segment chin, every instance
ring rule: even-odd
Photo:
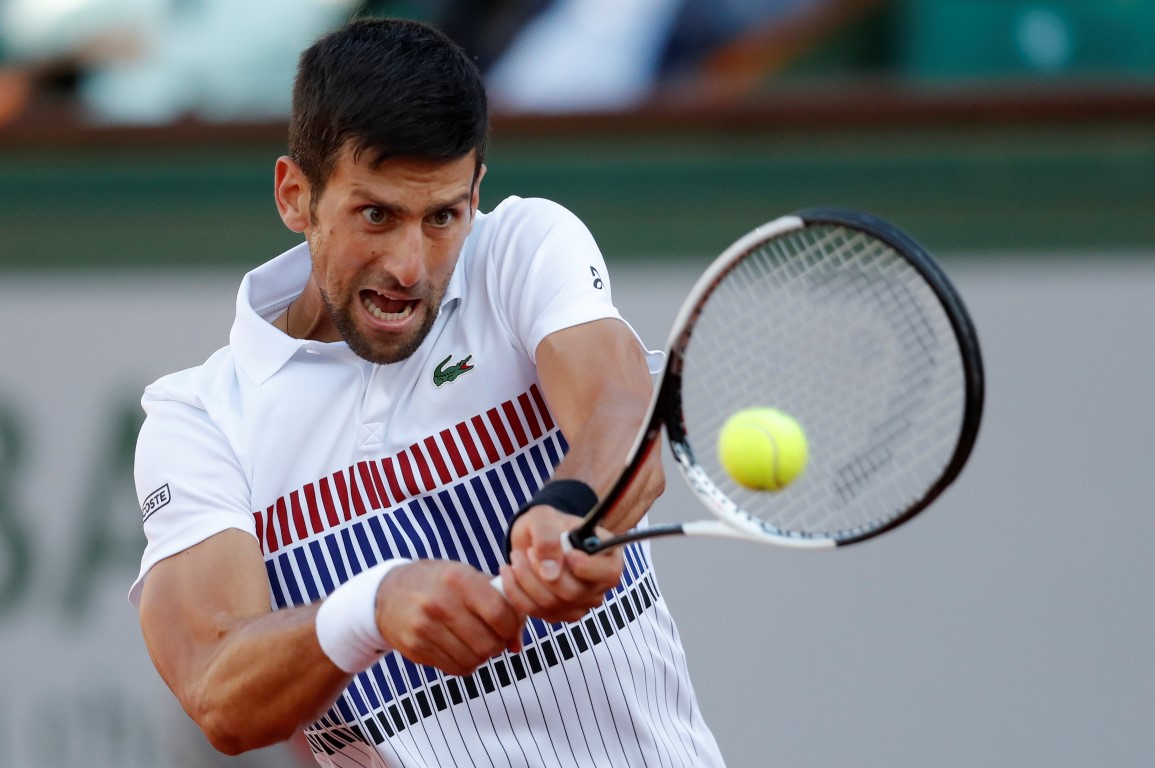
[[[403,361],[411,356],[415,352],[418,345],[405,344],[401,345],[388,345],[367,343],[363,338],[351,338],[346,340],[351,350],[360,357],[375,364],[384,365]]]
[[[371,324],[360,312],[365,312],[359,305],[345,308],[342,312],[333,313],[334,322],[340,335],[355,354],[371,363],[383,365],[400,362],[412,356],[419,348],[431,330],[437,315],[436,311],[431,311],[427,303],[421,302],[418,309],[419,315],[411,317],[406,334],[386,334]]]
[[[357,332],[350,334],[342,334],[351,350],[360,357],[373,363],[382,365],[400,362],[412,356],[419,348],[429,333],[430,327],[424,325],[406,337],[393,339],[387,342],[375,337],[375,332]]]

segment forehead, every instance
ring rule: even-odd
[[[461,157],[445,161],[403,157],[391,157],[379,162],[372,162],[372,153],[364,152],[357,155],[347,146],[338,156],[326,188],[342,189],[346,192],[356,189],[379,193],[391,191],[411,193],[422,192],[431,194],[467,191],[472,187],[477,167],[476,153],[472,151]]]

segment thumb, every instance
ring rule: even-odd
[[[528,550],[529,560],[540,579],[549,582],[556,581],[561,575],[562,570],[561,561],[563,555],[559,542],[546,540],[536,543]]]

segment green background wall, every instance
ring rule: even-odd
[[[488,209],[508,194],[550,197],[570,207],[586,221],[610,258],[712,255],[743,231],[774,216],[812,205],[856,206],[891,219],[936,251],[1151,251],[1155,238],[1155,120],[1084,120],[1061,122],[944,122],[918,125],[720,126],[602,128],[557,126],[538,132],[526,127],[496,125],[481,204]],[[105,131],[83,141],[0,141],[0,268],[139,266],[152,268],[255,264],[296,241],[279,223],[272,201],[272,165],[285,146],[279,128],[238,133],[206,128],[200,133]]]

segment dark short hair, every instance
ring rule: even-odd
[[[357,159],[367,152],[372,165],[397,157],[435,161],[451,161],[476,151],[478,169],[483,161],[488,135],[488,113],[486,93],[479,70],[459,46],[436,28],[410,19],[359,18],[322,36],[300,56],[293,94],[289,133],[289,152],[319,197],[343,148],[348,144]]]

